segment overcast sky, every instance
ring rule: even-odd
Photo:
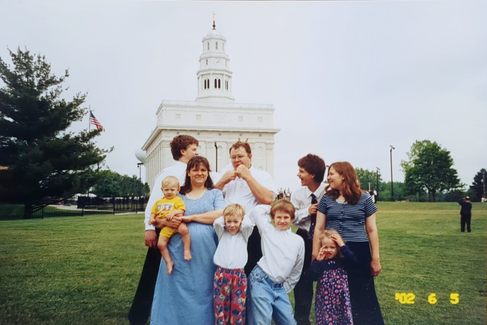
[[[383,180],[390,181],[390,144],[396,148],[393,152],[394,181],[405,181],[399,165],[415,140],[435,141],[450,151],[462,183],[471,184],[474,176],[481,168],[487,168],[487,1],[389,1],[257,2],[77,1],[0,1],[0,57],[10,64],[9,51],[21,47],[46,56],[56,74],[60,75],[69,67],[67,98],[78,92],[88,92],[87,103],[106,130],[96,141],[101,148],[115,148],[105,161],[108,168],[121,174],[138,175],[134,152],[142,146],[156,125],[156,111],[162,100],[195,100],[197,93],[196,74],[202,49],[201,41],[212,26],[212,12],[216,13],[217,28],[227,39],[226,49],[233,74],[233,94],[237,103],[271,104],[275,107],[274,126],[281,131],[276,135],[274,177],[278,187],[295,189],[298,185],[296,160],[310,152],[320,155],[328,163],[347,159],[356,167],[372,170],[380,168]],[[88,116],[82,122],[74,124],[72,130],[88,128]]]

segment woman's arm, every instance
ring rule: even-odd
[[[326,216],[323,212],[317,211],[316,221],[313,239],[312,260],[316,259],[319,253],[320,249],[320,237],[324,231],[326,226]]]
[[[375,213],[367,217],[365,222],[366,230],[369,240],[371,251],[372,258],[370,268],[371,266],[371,275],[375,277],[379,275],[381,271],[380,257],[379,250],[379,243],[378,232],[376,224],[376,215]]]
[[[218,210],[209,211],[204,213],[185,216],[182,217],[182,221],[187,223],[190,222],[197,222],[205,224],[213,224],[214,220],[223,215],[223,209],[216,209]]]

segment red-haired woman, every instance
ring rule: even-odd
[[[330,166],[327,178],[328,182],[325,194],[320,201],[317,210],[317,216],[313,244],[313,260],[317,257],[319,250],[319,238],[325,229],[336,229],[343,238],[347,245],[354,254],[357,260],[356,266],[348,270],[348,276],[352,308],[353,320],[355,325],[365,324],[372,325],[378,325],[383,324],[383,320],[375,289],[373,277],[378,276],[381,270],[378,233],[376,225],[376,214],[377,208],[369,194],[361,191],[359,182],[353,166],[347,162],[335,162]]]

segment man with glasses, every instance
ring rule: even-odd
[[[271,204],[275,197],[277,192],[273,178],[268,172],[254,168],[251,161],[252,155],[250,145],[246,142],[238,141],[232,145],[229,151],[233,169],[224,173],[220,180],[215,184],[215,188],[222,190],[225,200],[227,204],[237,203],[245,207],[246,217],[249,217],[254,207],[260,204]],[[260,241],[260,236],[256,227],[255,227],[252,235],[250,236],[248,244],[248,262],[244,269],[248,276],[262,255]]]

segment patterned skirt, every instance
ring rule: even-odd
[[[319,280],[317,284],[315,302],[315,307],[316,325],[352,325],[353,321],[352,312],[348,282],[348,277],[346,271],[341,268],[335,268],[337,269],[325,270],[322,276]],[[335,260],[330,260],[329,263],[335,263]]]

